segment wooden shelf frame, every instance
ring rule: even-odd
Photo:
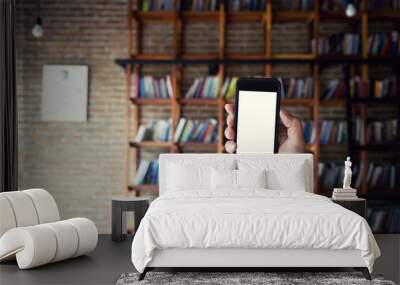
[[[220,153],[224,152],[224,132],[225,122],[224,105],[230,102],[222,98],[222,87],[225,76],[226,65],[233,64],[251,64],[264,65],[264,76],[271,76],[272,66],[282,64],[306,64],[310,66],[310,73],[313,77],[313,97],[309,99],[288,99],[282,100],[282,106],[296,106],[300,105],[308,108],[316,131],[316,144],[307,145],[306,150],[314,153],[314,173],[318,173],[318,165],[321,155],[321,149],[329,151],[336,150],[347,151],[343,145],[338,146],[320,145],[320,130],[318,123],[321,119],[320,108],[343,107],[347,106],[346,99],[321,101],[321,85],[320,81],[321,67],[332,64],[355,65],[362,65],[362,78],[368,79],[368,65],[377,64],[387,64],[396,65],[400,64],[400,56],[383,57],[379,56],[369,56],[367,51],[369,19],[386,21],[396,19],[400,13],[391,11],[370,11],[360,10],[354,18],[347,18],[343,12],[321,12],[318,0],[313,0],[313,9],[309,11],[272,11],[272,0],[266,0],[265,11],[250,11],[232,12],[226,10],[225,1],[221,1],[219,10],[210,12],[176,11],[156,11],[146,12],[136,11],[132,9],[135,0],[128,0],[128,51],[127,58],[118,59],[114,61],[126,71],[126,122],[125,126],[126,138],[126,183],[124,191],[156,190],[156,185],[143,185],[129,186],[128,182],[129,156],[129,151],[135,151],[136,163],[139,158],[139,149],[144,148],[162,148],[172,153],[184,151],[185,148],[198,149],[209,149]],[[186,105],[211,105],[217,107],[218,133],[218,142],[209,144],[192,142],[185,143],[163,142],[150,142],[134,143],[130,141],[129,133],[137,130],[140,120],[140,110],[143,105],[163,105],[170,106],[170,116],[175,127],[181,117],[182,108]],[[309,26],[309,36],[316,39],[320,38],[320,23],[327,21],[360,21],[362,54],[358,56],[334,56],[318,55],[318,45],[314,53],[296,53],[272,54],[272,24],[276,22],[306,22]],[[131,77],[133,73],[140,75],[140,65],[161,64],[171,65],[171,74],[174,96],[169,99],[159,99],[131,98],[131,90],[132,86]],[[219,95],[218,99],[187,99],[181,97],[182,66],[192,64],[214,64],[219,66],[218,76],[220,80]],[[227,42],[226,35],[228,22],[262,22],[264,26],[264,52],[257,54],[233,54],[227,53]],[[218,52],[214,54],[187,54],[182,50],[183,24],[187,22],[214,22],[218,24]],[[142,26],[144,22],[154,22],[169,23],[173,25],[173,52],[169,54],[148,54],[142,53],[141,43],[142,33]],[[391,98],[377,99],[362,98],[353,100],[353,104],[359,105],[365,120],[367,116],[366,103],[394,103]],[[368,163],[368,154],[367,150],[361,150],[361,162]],[[314,186],[315,192],[320,193],[318,177],[315,177]],[[134,41],[136,49],[133,53],[133,27],[135,27],[136,35]],[[362,192],[365,196],[368,191],[365,181],[362,186]],[[366,0],[362,0],[362,7],[367,7]],[[131,112],[132,105],[136,107],[136,112]],[[366,127],[363,131],[366,138]],[[129,123],[134,120],[134,124]]]

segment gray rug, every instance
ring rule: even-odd
[[[321,272],[317,273],[309,272],[256,272],[148,272],[144,280],[138,282],[138,273],[134,273],[122,274],[116,285],[126,285],[141,284],[139,285],[152,284],[162,285],[165,284],[179,285],[188,284],[211,284],[215,285],[220,284],[224,285],[239,284],[266,284],[270,285],[281,284],[289,285],[306,284],[326,284],[330,285],[361,284],[394,285],[395,283],[384,279],[380,276],[373,275],[373,281],[366,280],[360,272]]]

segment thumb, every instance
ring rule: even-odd
[[[283,124],[287,129],[287,137],[291,144],[298,145],[303,145],[304,143],[304,139],[303,134],[302,125],[299,119],[293,117],[286,111],[281,109],[280,112],[280,117]]]

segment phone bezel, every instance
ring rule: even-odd
[[[238,109],[240,100],[239,97],[239,90],[254,91],[275,92],[277,93],[276,112],[275,126],[274,149],[274,153],[278,153],[278,147],[279,125],[280,99],[281,98],[282,86],[281,81],[275,78],[260,78],[248,77],[238,78],[236,88],[234,106],[235,113],[234,120],[235,134],[234,138],[234,142],[237,143],[237,135],[238,113]]]

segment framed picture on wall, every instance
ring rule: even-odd
[[[87,120],[88,83],[89,69],[87,65],[43,65],[42,82],[41,116],[42,121],[53,122],[86,122]]]

